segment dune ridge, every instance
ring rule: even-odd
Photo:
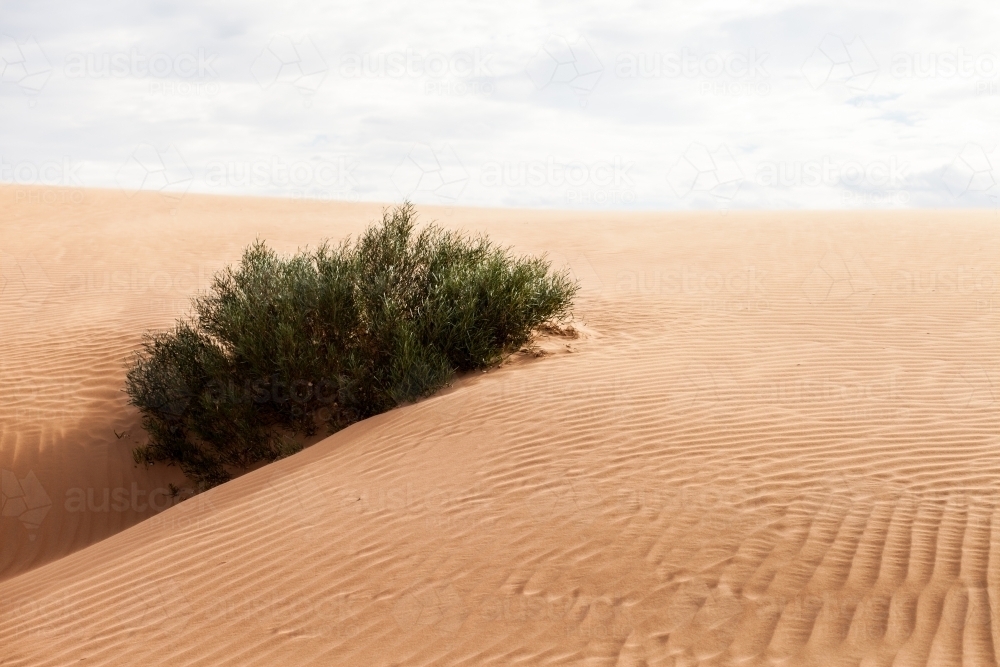
[[[0,582],[0,665],[210,664],[993,665],[1000,637],[1000,475],[996,275],[1000,275],[995,212],[614,214],[427,208],[424,217],[488,233],[526,253],[548,251],[581,279],[581,338],[542,340],[546,353],[463,379],[441,394],[352,426],[291,457],[153,515],[51,512],[35,533],[44,551],[31,555],[24,526],[4,516],[4,580]],[[0,414],[2,466],[21,480],[30,467],[44,486],[57,477],[80,486],[107,479],[148,489],[164,471],[135,471],[104,432],[105,423],[135,430],[114,385],[123,371],[113,364],[146,327],[169,321],[177,312],[151,312],[143,293],[70,299],[55,278],[51,297],[3,344],[5,365],[39,388],[19,405],[54,413],[17,421]],[[64,251],[69,262],[74,237],[124,234],[129,213],[143,212],[150,251],[134,235],[122,237],[138,264],[148,255],[165,267],[229,261],[248,237],[269,232],[286,248],[360,229],[377,206],[186,197],[171,215],[153,196],[144,202],[90,191],[84,218],[107,219],[106,229],[70,230]],[[24,210],[3,227],[57,225],[61,218]],[[96,250],[73,259],[78,266],[112,261]],[[5,386],[4,411],[22,393]],[[225,236],[200,222],[225,219]]]

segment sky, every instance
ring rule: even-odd
[[[587,2],[230,2],[0,2],[0,181],[26,190],[55,186],[46,196],[71,198],[87,187],[120,188],[128,194],[155,190],[175,199],[192,192],[337,200],[428,203],[438,205],[612,210],[938,208],[997,207],[1000,190],[1000,3],[992,1],[938,2]]]

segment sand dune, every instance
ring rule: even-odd
[[[1000,261],[996,213],[611,214],[422,208],[425,218],[488,233],[526,253],[548,251],[581,279],[581,338],[543,340],[547,355],[524,355],[496,370],[464,378],[441,394],[352,426],[300,453],[160,512],[132,506],[132,484],[143,498],[176,479],[168,469],[135,470],[126,442],[142,436],[120,393],[123,359],[147,327],[166,326],[184,310],[185,297],[258,235],[282,249],[360,230],[380,207],[189,196],[180,201],[86,191],[74,206],[14,205],[16,191],[7,189],[0,236],[7,286],[0,296],[0,466],[5,472],[0,569],[0,664],[342,665],[995,665],[1000,644]],[[97,508],[104,488],[127,489],[126,511],[68,510],[69,490],[93,488]]]

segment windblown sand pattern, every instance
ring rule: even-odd
[[[0,461],[6,490],[41,487],[51,502],[50,512],[29,526],[20,510],[0,517],[0,664],[341,665],[996,665],[1000,639],[1000,264],[995,213],[614,214],[425,209],[424,218],[489,234],[523,252],[549,252],[582,280],[580,338],[546,337],[543,356],[522,355],[502,368],[468,377],[434,397],[358,424],[293,456],[162,511],[67,510],[67,489],[112,487],[152,491],[180,478],[172,470],[135,470],[118,432],[142,437],[120,393],[123,359],[147,327],[166,326],[184,310],[185,297],[258,235],[282,249],[359,231],[379,207],[188,197],[177,203],[88,191],[76,207],[4,206],[0,247],[23,267],[36,257],[44,299],[24,279],[20,302],[0,294],[0,317],[9,331],[0,342]],[[71,273],[132,271],[194,277],[179,289],[73,290]]]

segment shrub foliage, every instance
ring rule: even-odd
[[[176,465],[202,488],[229,480],[232,471],[277,459],[301,448],[298,438],[324,428],[330,432],[438,390],[458,372],[489,367],[530,340],[537,326],[567,318],[578,286],[563,272],[552,272],[545,258],[520,258],[483,236],[471,237],[430,225],[416,231],[413,205],[405,204],[387,212],[357,239],[282,258],[260,241],[246,249],[239,265],[217,273],[209,291],[193,301],[193,314],[169,331],[147,335],[128,367],[125,391],[140,411],[149,442],[133,451],[137,463]]]

